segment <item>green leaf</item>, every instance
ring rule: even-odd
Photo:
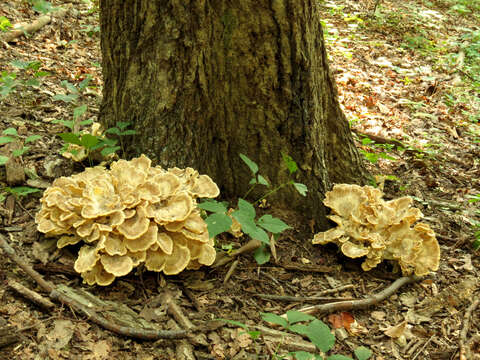
[[[74,113],[73,116],[74,120],[75,120],[84,114],[86,114],[85,113],[87,109],[87,105],[85,104],[82,105],[74,108],[73,113]]]
[[[306,327],[307,331],[305,334],[314,345],[318,347],[321,351],[325,353],[331,349],[334,345],[335,341],[335,336],[330,332],[330,328],[323,322],[321,320],[315,319]]]
[[[474,250],[476,251],[480,249],[480,239],[476,239],[473,243],[472,245]],[[480,234],[476,235],[479,237],[480,237]],[[1,166],[1,162],[0,160],[0,164]]]
[[[247,332],[253,340],[258,339],[261,334],[261,332],[259,331],[249,331]]]
[[[4,136],[0,137],[0,145],[8,143],[15,141],[15,139],[7,136],[8,137],[2,137]]]
[[[288,170],[290,174],[291,174],[295,173],[298,169],[298,167],[295,161],[287,154],[282,153],[282,158],[287,167]]]
[[[296,351],[291,353],[295,358],[297,360],[313,360],[315,359],[315,355],[311,353],[304,351]]]
[[[31,62],[26,61],[16,60],[12,61],[9,63],[14,67],[24,70],[27,69],[30,63]]]
[[[250,169],[253,174],[255,174],[258,172],[258,168],[259,169],[257,164],[251,160],[245,155],[240,153],[239,155],[240,157],[246,164]]]
[[[262,216],[262,217],[258,219],[257,224],[266,230],[273,233],[280,233],[289,228],[291,227],[289,226],[281,220],[277,218],[275,218],[268,214],[267,214]]]
[[[228,215],[220,213],[214,213],[209,215],[205,220],[210,238],[213,238],[219,234],[225,232],[229,230],[232,224],[232,219]]]
[[[4,165],[8,162],[9,158],[5,156],[1,156],[0,154],[0,166],[3,165]]]
[[[44,0],[36,0],[38,1],[34,1],[34,6],[31,8],[36,11],[43,14],[46,14],[56,9],[54,8],[53,8],[52,4]]]
[[[213,200],[205,200],[196,206],[204,210],[215,213],[220,213],[225,214],[223,213],[227,212],[227,207],[224,203]]]
[[[56,124],[58,123],[63,125],[71,130],[73,130],[74,125],[74,121],[59,119],[55,119],[51,122]]]
[[[53,100],[58,100],[63,101],[69,103],[75,101],[78,97],[78,95],[74,94],[67,94],[69,95],[61,94],[56,94],[53,98]]]
[[[264,185],[268,187],[270,186],[268,182],[262,175],[258,175],[258,183]]]
[[[112,134],[119,135],[121,134],[120,130],[116,127],[113,127],[108,129],[104,132],[107,133]]]
[[[50,76],[50,73],[45,71],[37,71],[34,75],[34,77],[43,77]]]
[[[288,329],[289,325],[288,321],[284,318],[278,315],[271,313],[260,313],[261,316],[263,321],[264,321],[282,326],[284,329]]]
[[[350,357],[349,357],[342,355],[332,355],[328,357],[327,360],[354,360]]]
[[[128,129],[130,130],[126,130],[120,133],[121,136],[125,136],[138,134],[137,133],[137,131],[132,129]]]
[[[116,125],[120,130],[122,130],[129,126],[132,123],[130,122],[117,122]]]
[[[306,196],[308,190],[306,185],[305,185],[301,183],[293,183],[294,186],[298,193],[303,196]]]
[[[105,157],[111,154],[116,152],[117,151],[122,147],[119,146],[116,146],[112,147],[106,147],[100,151],[101,155]]]
[[[19,196],[25,196],[29,194],[34,193],[41,191],[40,189],[31,188],[29,187],[22,186],[18,187],[10,188],[5,188],[5,190],[6,190],[14,195]]]
[[[306,335],[307,332],[308,334],[309,329],[308,331],[307,325],[296,323],[298,324],[291,325],[289,329],[292,332],[302,335]]]
[[[267,245],[271,244],[270,243],[270,240],[268,235],[264,230],[257,226],[254,227],[251,231],[248,226],[244,227],[242,223],[240,223],[242,226],[242,231],[243,231],[253,239],[259,240],[263,243]]]
[[[11,22],[4,16],[0,16],[0,30],[3,31],[7,31],[8,28],[13,26],[12,25]]]
[[[94,118],[89,118],[91,119],[84,120],[80,122],[79,123],[80,126],[90,125],[94,122],[93,119]]]
[[[38,140],[42,138],[41,137],[40,135],[30,135],[32,136],[28,136],[25,140],[25,144],[33,142]]]
[[[262,265],[268,262],[269,262],[271,254],[270,253],[267,248],[263,243],[259,248],[256,249],[253,255],[254,255],[254,259],[256,260],[257,264]]]
[[[239,198],[238,203],[238,212],[240,212],[246,216],[251,217],[249,218],[254,219],[256,215],[256,211],[253,205],[247,201],[241,198]]]
[[[95,146],[99,142],[99,138],[96,136],[89,134],[83,134],[80,139],[81,145],[85,147],[86,149],[90,149]]]
[[[13,156],[16,157],[20,156],[27,152],[29,149],[29,147],[27,146],[25,146],[20,149],[13,150],[12,153]]]
[[[254,178],[253,178],[249,181],[249,185],[252,185],[257,184],[257,180]]]
[[[87,77],[78,84],[78,88],[83,91],[86,88],[90,82],[92,78],[91,75],[87,75]]]
[[[40,82],[38,80],[34,79],[30,79],[25,82],[25,85],[29,86],[36,87],[40,86]]]
[[[79,145],[81,146],[82,144],[79,136],[73,133],[59,133],[58,136],[62,138],[62,140],[68,143],[73,144]]]
[[[66,80],[64,80],[61,82],[61,86],[67,89],[70,93],[74,94],[78,94],[78,89],[71,83]]]
[[[360,346],[354,350],[354,353],[358,360],[365,360],[369,359],[372,355],[372,351],[370,349],[363,346]]]
[[[306,314],[302,312],[293,310],[289,310],[286,314],[288,320],[290,324],[293,324],[299,322],[315,320],[316,319],[315,317],[308,314]]]
[[[5,135],[18,136],[17,130],[14,128],[11,127],[6,129],[1,133]]]

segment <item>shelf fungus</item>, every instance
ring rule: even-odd
[[[378,189],[368,186],[361,187],[357,185],[337,184],[332,191],[327,192],[324,204],[332,209],[333,214],[328,217],[337,224],[337,227],[316,234],[312,240],[313,244],[322,244],[333,243],[337,244],[344,255],[351,258],[367,257],[362,264],[363,270],[368,271],[384,260],[392,260],[397,262],[405,276],[413,273],[420,276],[425,275],[432,271],[438,270],[440,257],[440,249],[433,230],[425,223],[415,223],[424,216],[419,209],[411,207],[413,200],[409,197],[403,197],[388,201],[383,200],[383,193]]]
[[[90,168],[81,173],[68,177],[57,178],[45,192],[41,201],[42,207],[36,216],[37,229],[49,236],[58,238],[57,247],[61,248],[70,245],[81,244],[74,268],[89,285],[96,284],[106,286],[112,283],[116,277],[124,276],[142,263],[149,270],[163,272],[168,275],[178,274],[185,269],[197,269],[203,265],[210,265],[214,262],[216,254],[213,241],[208,234],[207,227],[196,205],[196,199],[203,197],[215,197],[219,195],[218,186],[206,175],[201,175],[192,168],[182,169],[175,168],[166,170],[158,166],[152,168],[150,159],[143,155],[130,161],[120,160],[112,163],[109,170],[102,167]]]

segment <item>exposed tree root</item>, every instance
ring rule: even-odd
[[[299,311],[309,314],[312,314],[322,312],[327,313],[339,311],[348,311],[348,310],[365,308],[377,304],[393,294],[401,287],[404,285],[419,281],[422,277],[415,276],[403,277],[398,279],[385,289],[364,299],[356,300],[350,300],[310,306],[299,309]]]
[[[131,326],[126,326],[113,322],[102,316],[99,312],[105,312],[105,308],[97,311],[95,307],[90,307],[77,300],[77,298],[84,299],[81,295],[74,294],[75,297],[67,295],[65,289],[61,290],[51,283],[47,281],[29,265],[18,256],[13,249],[7,242],[4,236],[0,233],[0,246],[12,260],[40,285],[45,291],[49,293],[49,297],[53,300],[58,301],[87,316],[90,320],[106,329],[121,335],[146,340],[169,339],[177,339],[191,337],[192,327],[190,331],[182,330],[157,330],[153,328],[139,328]],[[87,293],[89,296],[88,303],[98,299]],[[118,318],[120,319],[124,314],[120,313]],[[113,313],[108,313],[110,318]],[[124,309],[117,309],[122,311]]]
[[[474,336],[467,341],[467,336],[470,326],[470,322],[472,315],[476,309],[480,304],[480,299],[476,299],[476,300],[472,302],[466,311],[464,316],[463,327],[459,339],[460,356],[459,357],[460,360],[471,360],[476,359],[472,356],[471,349],[471,344],[475,342],[480,342],[480,335]]]

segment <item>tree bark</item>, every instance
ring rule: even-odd
[[[247,191],[251,174],[239,157],[239,153],[245,154],[259,165],[260,173],[275,187],[289,180],[288,172],[281,159],[282,153],[290,155],[300,167],[293,180],[307,185],[309,191],[305,199],[290,186],[278,192],[272,202],[285,205],[314,219],[321,228],[326,227],[325,212],[321,201],[333,183],[363,183],[367,175],[352,139],[348,124],[338,104],[334,80],[329,72],[317,0],[247,0],[237,1],[215,0],[128,0],[124,1],[100,0],[101,35],[104,81],[104,95],[99,118],[107,129],[120,121],[131,122],[138,134],[127,141],[131,157],[144,153],[164,167],[193,167],[211,176],[227,197],[241,196]]]

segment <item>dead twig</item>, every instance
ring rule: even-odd
[[[13,29],[3,35],[0,40],[4,41],[8,43],[26,34],[31,34],[37,31],[47,24],[51,22],[53,17],[50,15],[45,15],[40,17],[32,23],[27,24],[21,23],[15,25]],[[51,14],[54,16],[60,18],[65,16],[69,9],[70,8],[59,8]]]
[[[366,308],[382,301],[396,292],[401,287],[407,284],[417,282],[422,278],[417,276],[411,276],[407,277],[402,277],[398,279],[385,289],[364,299],[343,301],[325,304],[320,304],[299,309],[299,311],[309,314],[314,314],[320,312],[327,312],[346,311],[356,309]]]
[[[233,260],[238,256],[244,253],[251,252],[255,250],[260,247],[261,243],[259,240],[257,240],[251,239],[250,241],[238,249],[232,251],[229,255],[223,254],[218,255],[216,260],[212,267],[217,267],[222,266]]]
[[[7,242],[4,236],[0,233],[0,246],[12,260],[40,285],[49,295],[50,299],[60,302],[85,315],[92,321],[106,329],[121,335],[146,340],[169,339],[176,339],[190,337],[191,333],[184,330],[157,330],[153,328],[138,328],[130,326],[124,326],[110,321],[101,315],[94,309],[87,306],[60,291],[51,283],[47,281],[29,265],[20,258],[10,246]]]
[[[472,340],[467,341],[467,336],[470,325],[470,321],[472,314],[479,305],[480,303],[480,299],[475,299],[477,300],[473,301],[467,309],[464,316],[463,326],[459,338],[459,343],[460,353],[459,360],[469,360],[473,359],[471,353],[470,346],[466,345]]]
[[[324,301],[333,302],[344,301],[355,300],[354,298],[340,297],[341,298],[331,297],[327,297],[315,296],[309,297],[291,296],[287,296],[267,294],[254,294],[254,295],[264,299],[271,300],[283,301],[288,302],[315,302]]]
[[[41,307],[48,310],[54,308],[56,305],[36,292],[27,288],[21,284],[15,281],[10,279],[8,282],[8,286],[15,291],[24,297]]]
[[[239,262],[239,261],[237,258],[231,265],[225,276],[223,283],[226,284],[234,272]]]

